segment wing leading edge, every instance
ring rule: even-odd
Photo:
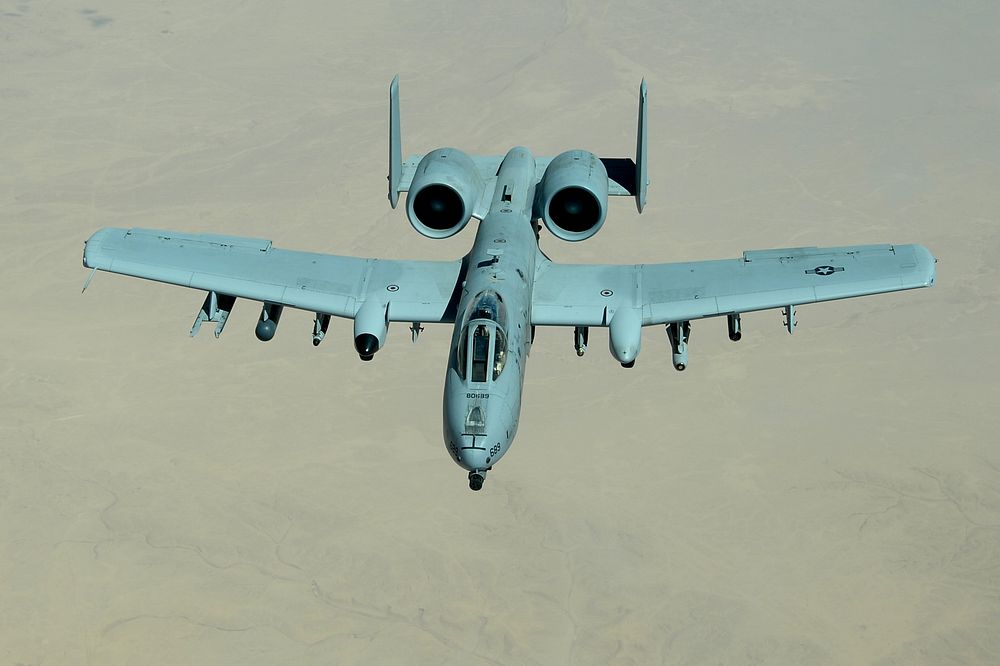
[[[85,245],[83,262],[86,267],[252,300],[353,319],[364,302],[374,300],[385,309],[387,321],[424,322],[452,322],[463,262],[401,261],[360,258],[275,249],[270,240],[146,229],[104,228],[92,235]]]
[[[700,318],[777,308],[932,286],[935,279],[935,258],[922,245],[865,245],[861,246],[822,248],[795,248],[745,252],[741,259],[642,265],[586,265],[556,264],[540,258],[535,283],[531,318],[534,325],[607,326],[616,311],[627,307],[641,313],[642,326],[687,321]]]

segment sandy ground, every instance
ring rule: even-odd
[[[480,4],[437,0],[404,3],[130,2],[73,3],[2,0],[0,4],[0,276],[4,319],[0,341],[0,664],[927,664],[1000,662],[1000,358],[996,350],[1000,203],[1000,6],[995,2],[597,2]],[[676,374],[662,330],[648,329],[637,367],[623,371],[606,351],[606,332],[593,331],[590,354],[577,360],[568,330],[540,330],[530,361],[519,440],[476,495],[441,444],[440,402],[449,329],[430,327],[415,347],[401,325],[371,365],[356,359],[344,320],[317,350],[310,343],[311,314],[288,311],[275,340],[264,346],[253,338],[254,304],[240,301],[221,340],[186,335],[203,294],[100,273],[83,296],[82,241],[100,226],[142,226],[267,237],[280,247],[393,258],[453,258],[465,253],[474,232],[441,242],[419,238],[385,200],[386,86],[398,70],[402,83],[404,147],[408,153],[449,145],[491,154],[522,143],[541,156],[580,146],[605,155],[632,155],[637,82],[649,81],[651,190],[641,218],[629,200],[614,201],[603,233],[581,245],[542,239],[556,261],[644,262],[736,257],[743,249],[878,242],[924,242],[941,260],[936,288],[799,309],[800,329],[788,337],[776,311],[746,316],[744,342],[730,344],[721,320],[695,323],[689,370]]]

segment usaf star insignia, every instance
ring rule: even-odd
[[[831,275],[835,272],[845,271],[844,267],[836,267],[828,265],[822,265],[810,270],[806,270],[805,273],[809,274],[813,274],[821,276],[827,276]]]

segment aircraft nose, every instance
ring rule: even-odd
[[[480,469],[485,469],[491,465],[486,461],[487,453],[485,449],[477,449],[468,448],[460,450],[460,456],[462,459],[462,464],[470,471]]]
[[[464,448],[460,449],[459,456],[463,466],[470,471],[486,469],[491,465],[487,462],[488,452],[483,448],[472,448],[471,436],[463,443]]]

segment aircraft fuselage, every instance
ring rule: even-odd
[[[527,149],[516,146],[507,153],[498,171],[489,211],[479,224],[475,242],[467,258],[467,272],[457,312],[444,390],[444,439],[449,452],[457,464],[470,472],[470,484],[477,490],[487,470],[506,453],[515,435],[519,419],[525,364],[531,340],[530,314],[536,257],[538,252],[534,223],[535,159]]]

